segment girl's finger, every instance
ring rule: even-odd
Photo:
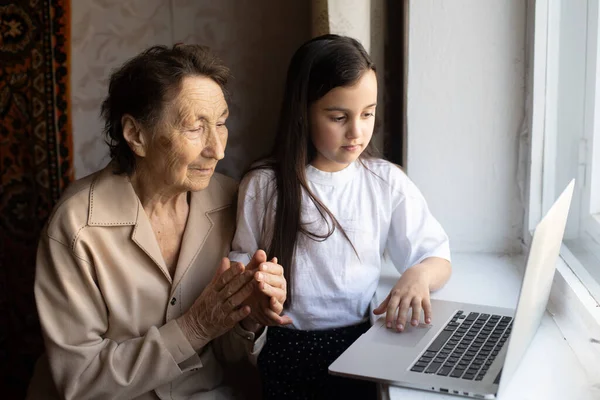
[[[268,318],[272,321],[269,325],[287,325],[292,323],[293,322],[290,317],[286,316],[281,316],[275,313],[270,309],[269,310],[268,308],[263,311]]]
[[[391,295],[389,293],[388,295],[384,301],[376,308],[372,312],[376,315],[380,315],[384,313],[386,309]]]
[[[279,301],[283,303],[286,298],[286,294],[285,290],[275,287],[272,286],[264,282],[259,282],[258,285],[259,290],[265,295],[269,297],[275,297]]]
[[[422,302],[421,298],[417,297],[414,297],[411,302],[412,313],[411,314],[411,320],[410,322],[412,326],[416,326],[420,323],[419,322],[421,316],[422,306],[421,307]]]
[[[430,299],[428,296],[427,298],[423,299],[422,303],[424,314],[424,322],[427,324],[431,324],[432,318],[432,309]]]
[[[386,326],[391,329],[395,324],[396,320],[397,310],[400,303],[401,297],[400,293],[396,290],[394,288],[390,294],[390,298],[388,302],[386,314]]]
[[[281,289],[285,289],[286,285],[286,281],[282,275],[277,275],[261,271],[257,271],[254,275],[255,280],[259,282],[264,282],[270,285]]]
[[[283,310],[283,304],[278,301],[277,298],[273,297],[271,297],[270,302],[270,309],[274,312],[279,315]]]
[[[408,311],[410,307],[411,301],[410,297],[404,296],[400,302],[400,303],[398,311],[398,318],[396,322],[396,327],[399,332],[401,332],[405,329]]]

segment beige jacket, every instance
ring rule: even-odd
[[[255,341],[254,335],[238,326],[196,353],[174,320],[188,309],[211,279],[222,257],[228,254],[235,223],[234,205],[236,186],[233,180],[216,173],[207,189],[191,194],[190,211],[174,278],[168,272],[149,221],[127,177],[114,175],[109,167],[95,174],[75,182],[69,187],[54,211],[41,238],[37,258],[35,293],[47,354],[38,362],[27,398],[38,399],[66,398],[71,399],[231,399],[231,390],[223,385],[227,370],[222,363],[239,361],[248,355],[256,357],[265,341],[265,332]]]

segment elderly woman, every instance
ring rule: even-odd
[[[228,133],[226,123],[228,108],[224,92],[229,70],[203,46],[181,45],[171,48],[156,46],[131,59],[111,76],[109,94],[101,107],[113,161],[103,170],[71,184],[54,211],[41,238],[38,252],[35,292],[47,353],[38,363],[29,391],[29,399],[110,399],[231,399],[233,391],[223,385],[227,363],[257,356],[265,340],[265,325],[289,324],[287,317],[280,317],[286,295],[282,267],[266,260],[265,252],[259,250],[247,265],[231,262],[227,258],[234,229],[236,183],[214,171],[217,162],[223,158]]]

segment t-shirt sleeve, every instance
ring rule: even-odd
[[[242,180],[238,193],[236,224],[236,231],[232,243],[232,249],[228,257],[233,261],[237,261],[247,264],[255,252],[259,249],[264,249],[265,244],[263,227],[265,214],[270,205],[271,191],[273,185],[269,183],[270,179],[267,172],[259,170],[252,173]]]
[[[437,257],[450,260],[449,238],[441,225],[431,213],[423,196],[415,185],[407,177],[403,185],[403,190],[398,190],[394,195],[392,216],[386,244],[386,250],[395,266],[401,273],[429,257]]]

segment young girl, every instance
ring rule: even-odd
[[[370,155],[370,141],[373,134],[377,99],[377,83],[375,67],[363,47],[354,39],[333,35],[325,35],[309,41],[297,50],[289,66],[283,103],[275,145],[270,157],[252,168],[241,183],[238,202],[237,231],[234,238],[232,258],[246,261],[258,249],[266,249],[268,257],[276,257],[285,270],[288,292],[285,314],[294,321],[290,327],[270,327],[267,333],[267,342],[258,359],[265,399],[297,399],[375,398],[375,384],[329,376],[326,368],[369,327],[368,308],[378,284],[383,254],[387,253],[402,275],[384,302],[374,310],[375,315],[386,313],[387,327],[402,332],[407,323],[417,325],[423,310],[425,323],[431,323],[429,292],[444,285],[451,273],[448,238],[441,226],[431,214],[419,190],[397,166]]]

